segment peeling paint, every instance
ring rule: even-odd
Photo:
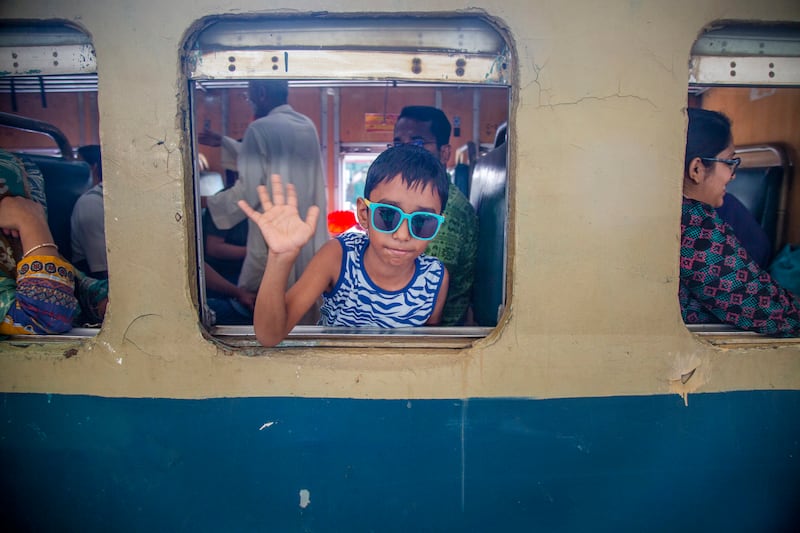
[[[696,354],[678,354],[673,362],[668,378],[670,385],[670,391],[679,395],[683,398],[685,406],[688,406],[688,394],[696,392],[700,387],[708,382],[710,375],[710,364],[701,360]]]

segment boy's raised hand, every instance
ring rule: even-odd
[[[271,177],[273,196],[272,202],[265,186],[260,185],[256,188],[261,202],[263,213],[255,211],[243,200],[238,201],[238,205],[247,216],[257,224],[269,248],[270,253],[279,254],[290,252],[296,252],[311,239],[315,231],[319,215],[319,209],[316,205],[309,207],[305,222],[300,218],[297,207],[297,195],[293,184],[287,184],[285,196],[281,177],[274,173]]]

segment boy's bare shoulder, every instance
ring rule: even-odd
[[[330,257],[329,253],[341,256],[342,252],[342,245],[337,238],[331,239],[322,246],[317,253],[318,256],[323,254]]]

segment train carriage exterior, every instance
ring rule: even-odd
[[[785,101],[770,111],[770,138],[758,138],[755,122],[743,131],[746,144],[781,142],[795,161],[800,149],[797,52],[775,53],[770,67],[749,79],[703,79],[719,55],[700,51],[697,39],[722,26],[798,28],[800,6],[790,1],[614,2],[511,0],[466,6],[452,0],[343,2],[331,7],[305,0],[270,5],[252,0],[177,2],[10,1],[0,6],[2,21],[63,24],[86,34],[96,76],[110,282],[109,307],[101,329],[84,335],[0,339],[0,459],[3,471],[0,516],[7,530],[442,531],[662,531],[675,530],[792,531],[800,518],[800,342],[712,328],[686,328],[678,304],[679,207],[688,88],[724,85],[767,87],[746,97],[753,106]],[[297,48],[285,42],[236,49],[247,72],[218,72],[235,45],[211,38],[215,23],[280,30],[295,24],[313,34],[314,21],[351,20],[378,32],[400,17],[420,19],[422,29],[444,21],[472,21],[504,46],[501,74],[469,54],[488,79],[463,82],[501,85],[509,95],[503,269],[481,283],[501,283],[503,306],[496,326],[379,334],[305,330],[270,350],[204,323],[198,271],[198,202],[196,194],[197,81],[269,76],[257,68],[274,55],[284,77],[296,80],[316,79],[321,60],[331,60],[330,80],[416,81],[413,61],[384,70],[362,62],[379,42],[340,50],[351,66],[336,65],[335,37],[320,35],[318,57],[305,60],[309,73],[294,73]],[[800,186],[786,185],[783,240],[800,242]],[[716,72],[750,76],[750,55],[741,53]],[[448,56],[422,45],[400,53],[427,58]],[[734,106],[738,93],[711,93],[707,100]],[[14,72],[14,59],[3,58],[3,79],[34,72]],[[453,83],[437,73],[421,82]],[[780,91],[774,99],[757,98],[773,89]]]

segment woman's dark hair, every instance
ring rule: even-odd
[[[697,157],[704,158],[714,158],[732,143],[731,122],[726,116],[719,112],[696,108],[689,108],[687,111],[689,119],[687,137],[684,172],[688,172],[690,162]],[[705,167],[712,164],[704,162]]]
[[[432,186],[437,193],[441,200],[441,210],[444,211],[448,199],[449,181],[446,171],[439,159],[430,152],[421,147],[410,145],[401,145],[401,146],[389,148],[380,154],[368,168],[364,191],[364,197],[368,199],[371,192],[378,184],[390,180],[399,174],[403,182],[410,188]]]

